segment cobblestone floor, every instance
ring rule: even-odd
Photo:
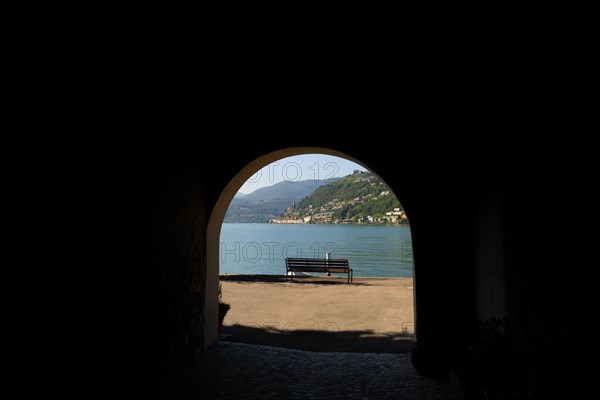
[[[446,381],[422,377],[413,369],[408,354],[338,353],[313,352],[266,346],[221,341],[197,355],[192,365],[171,378],[157,384],[155,394],[161,399],[365,399],[404,399],[443,400],[453,399],[451,389]]]

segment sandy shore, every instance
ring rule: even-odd
[[[414,322],[413,301],[413,280],[406,278],[355,278],[353,283],[347,284],[343,277],[296,277],[294,282],[286,281],[283,276],[267,275],[221,275],[223,301],[231,304],[231,309],[225,318],[224,331],[229,340],[325,351],[354,351],[403,352],[407,350],[407,337],[413,333]]]

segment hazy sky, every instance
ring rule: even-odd
[[[294,182],[311,179],[326,179],[336,177],[343,177],[347,175],[352,174],[354,170],[366,171],[365,168],[351,161],[342,158],[320,154],[308,154],[284,158],[270,164],[258,171],[245,182],[238,191],[242,193],[248,194],[260,188],[272,185],[279,182],[286,180]]]

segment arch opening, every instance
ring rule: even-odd
[[[383,182],[386,182],[382,177],[358,160],[347,154],[332,149],[317,147],[296,147],[283,149],[269,153],[258,158],[251,162],[233,177],[222,192],[210,216],[207,233],[207,242],[208,246],[206,286],[205,314],[206,318],[205,329],[205,347],[212,345],[218,338],[218,329],[217,310],[221,252],[220,245],[222,226],[225,216],[231,202],[238,191],[246,181],[254,176],[265,167],[272,163],[288,157],[309,154],[322,154],[337,157],[351,161],[361,166],[374,175]],[[414,325],[410,327],[402,327],[402,329],[410,329],[413,336],[416,340],[416,285],[415,262],[413,258],[412,263],[412,310]],[[288,176],[294,174],[289,170]]]

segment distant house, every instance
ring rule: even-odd
[[[269,221],[269,223],[282,224],[302,224],[306,221],[302,218],[297,219],[289,218],[274,218]]]
[[[404,211],[400,211],[400,209],[398,208],[394,208],[394,211],[389,211],[385,213],[386,215],[391,216],[400,216],[404,214]]]
[[[332,222],[332,220],[333,212],[322,212],[320,213],[314,214],[313,217],[312,221],[316,223],[325,223]]]

